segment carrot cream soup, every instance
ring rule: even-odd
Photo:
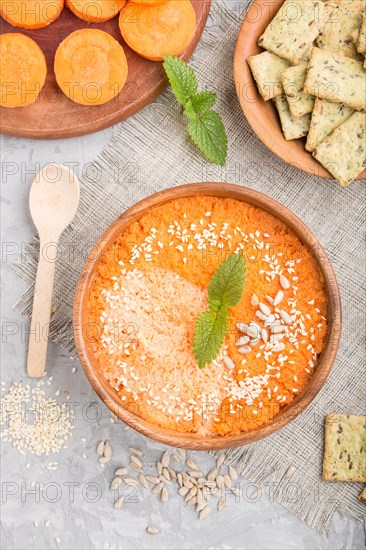
[[[322,277],[312,253],[283,222],[262,210],[240,201],[206,196],[197,196],[175,200],[151,209],[125,231],[101,259],[88,302],[88,318],[97,328],[94,335],[93,346],[100,370],[109,383],[118,393],[125,406],[148,421],[168,429],[205,435],[236,433],[252,430],[269,423],[282,407],[289,404],[304,389],[313,373],[324,344],[327,328],[326,317],[326,298]],[[193,348],[193,337],[198,317],[208,309],[208,284],[219,265],[229,256],[240,253],[245,261],[246,275],[240,302],[230,309],[228,328],[219,352],[214,360],[200,369]]]

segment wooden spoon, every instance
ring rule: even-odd
[[[31,216],[40,236],[40,253],[36,279],[28,350],[27,371],[29,376],[36,377],[43,376],[45,371],[49,322],[50,320],[55,268],[57,256],[58,242],[61,235],[74,218],[79,202],[79,183],[77,177],[65,166],[54,164],[49,164],[36,175],[31,187],[29,201]]]

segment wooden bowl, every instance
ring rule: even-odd
[[[197,450],[211,450],[229,448],[251,443],[273,433],[287,424],[305,409],[315,397],[323,385],[331,369],[337,353],[341,331],[341,304],[338,286],[333,269],[325,252],[320,243],[308,228],[295,214],[273,199],[259,192],[238,185],[218,183],[196,183],[168,189],[150,196],[128,209],[107,229],[93,249],[81,274],[75,297],[73,315],[75,341],[81,362],[92,386],[109,409],[126,423],[148,437],[169,445]],[[126,229],[130,224],[138,219],[151,208],[165,203],[173,199],[198,195],[208,195],[236,199],[256,206],[274,215],[291,228],[301,241],[311,249],[323,276],[328,303],[327,317],[329,326],[324,348],[313,376],[304,391],[290,404],[281,409],[270,424],[249,432],[223,436],[204,436],[164,429],[145,420],[126,408],[116,392],[99,372],[91,343],[86,336],[88,326],[87,305],[90,290],[97,273],[98,263],[105,252]]]
[[[168,83],[162,63],[144,59],[131,49],[122,38],[118,23],[119,16],[102,23],[88,23],[76,17],[66,6],[58,19],[47,27],[31,30],[14,27],[0,17],[0,34],[20,32],[35,40],[45,54],[48,70],[46,81],[36,102],[26,107],[12,108],[0,107],[0,132],[19,137],[38,139],[55,139],[73,137],[87,134],[101,130],[117,123],[136,113],[150,103],[167,87]],[[100,29],[110,34],[123,46],[128,62],[128,76],[125,86],[117,96],[104,105],[88,106],[78,104],[67,98],[57,85],[53,69],[55,52],[59,44],[72,32],[84,28]],[[189,60],[197,45],[204,30],[210,7],[211,0],[191,0],[197,19],[196,33],[191,43],[181,56],[185,61]]]
[[[264,50],[257,45],[258,40],[285,0],[255,0],[245,18],[238,36],[234,59],[234,77],[238,98],[245,117],[258,137],[273,153],[290,165],[310,174],[326,178],[335,179],[305,148],[306,138],[286,141],[283,134],[279,118],[275,107],[271,101],[264,101],[260,94],[247,62],[250,56],[260,53]],[[363,179],[366,175],[365,169],[356,179]]]

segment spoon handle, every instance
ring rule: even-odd
[[[32,377],[40,377],[44,375],[46,364],[46,358],[48,341],[49,325],[50,320],[56,260],[57,243],[58,239],[49,240],[45,243],[41,238],[40,247],[40,253],[35,284],[33,306],[28,348],[27,369],[28,375]]]

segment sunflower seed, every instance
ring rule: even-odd
[[[191,477],[191,478],[198,479],[199,477],[203,477],[203,475],[201,471],[197,470],[189,470],[188,472]]]
[[[265,316],[269,316],[271,313],[271,311],[269,307],[265,304],[261,302],[259,303],[259,307],[262,312]]]
[[[215,480],[218,487],[221,488],[223,483],[224,483],[224,479],[222,475],[220,474],[219,473]]]
[[[265,315],[262,311],[258,310],[257,310],[255,314],[260,320],[265,321],[267,320],[267,315]]]
[[[140,449],[132,447],[129,447],[129,451],[140,457],[142,457],[144,456],[144,452]]]
[[[184,460],[186,456],[186,452],[185,449],[179,448],[178,447],[177,451],[180,456],[181,456]]]
[[[135,479],[128,477],[124,478],[123,477],[123,482],[127,484],[128,485],[137,485],[137,481]]]
[[[184,496],[185,496],[189,493],[190,489],[190,488],[184,486],[182,487],[178,490],[179,495]]]
[[[163,466],[161,462],[159,460],[156,464],[157,471],[159,475],[163,472],[162,471]]]
[[[230,465],[228,467],[228,473],[231,479],[231,480],[235,481],[234,480],[238,479],[238,474],[236,470]]]
[[[224,462],[225,458],[225,454],[224,453],[220,453],[217,458],[216,461],[216,468],[219,469]]]
[[[162,467],[163,467],[167,468],[165,467],[169,466],[170,458],[168,451],[165,451],[162,456],[161,461]]]
[[[196,508],[196,512],[198,513],[202,511],[206,506],[208,504],[201,502],[203,503],[197,503]]]
[[[239,331],[245,334],[247,333],[248,325],[245,323],[236,323],[236,326]]]
[[[226,474],[226,475],[223,476],[223,480],[226,487],[229,488],[231,487],[232,481],[230,476]]]
[[[175,480],[177,479],[177,473],[170,467],[167,468],[167,469],[169,473],[170,477],[170,479]]]
[[[293,319],[290,314],[289,314],[285,311],[284,310],[280,310],[280,315],[283,321],[287,324],[291,324],[293,323]]]
[[[159,532],[159,530],[154,526],[148,526],[146,530],[147,532],[148,533],[154,535],[154,534],[158,534]]]
[[[195,470],[199,470],[198,466],[197,465],[194,460],[190,459],[187,459],[186,461],[186,465],[187,465],[189,469]]]
[[[149,481],[151,483],[156,485],[157,484],[160,482],[159,478],[155,476],[151,476],[149,475],[147,476],[146,477],[147,481]]]
[[[280,284],[283,289],[286,290],[290,287],[290,283],[286,277],[282,275],[280,275]]]
[[[251,298],[251,305],[256,306],[257,306],[259,302],[258,298],[256,294],[253,294]]]
[[[268,316],[264,323],[265,326],[271,326],[274,322],[275,324],[276,318],[274,314],[273,314],[272,314]]]
[[[198,490],[197,486],[193,486],[188,492],[185,500],[187,501],[194,496],[196,496],[198,491]]]
[[[138,473],[141,473],[142,472],[142,468],[136,464],[132,462],[130,462],[130,467],[135,471]]]
[[[188,474],[185,472],[183,471],[181,472],[182,476],[183,482],[187,482],[190,481]]]
[[[109,441],[106,441],[104,447],[104,456],[109,459],[113,458],[112,457],[112,449],[110,444]]]
[[[205,477],[200,477],[202,478],[198,478],[197,481],[199,487],[202,487],[205,482],[206,484],[207,480]]]
[[[206,518],[211,512],[211,508],[208,507],[208,506],[204,506],[206,507],[200,511],[199,516],[199,520],[202,520]]]
[[[285,348],[285,344],[283,343],[277,343],[272,349],[271,351],[275,352],[279,352],[284,350]]]
[[[128,472],[128,468],[124,467],[122,467],[118,468],[115,472],[115,475],[122,476],[127,474]]]
[[[275,306],[279,305],[282,300],[284,296],[284,292],[281,290],[279,290],[276,295],[274,299],[274,301],[273,305]]]
[[[160,482],[152,488],[151,492],[153,493],[151,494],[156,494],[160,493],[162,489],[164,486],[164,482]]]
[[[180,487],[184,486],[183,485],[183,480],[181,472],[178,472],[177,475],[177,480]]]
[[[130,459],[132,463],[136,464],[136,467],[137,465],[140,469],[142,467],[142,463],[138,457],[134,455],[131,455]]]
[[[183,482],[184,487],[188,488],[189,489],[193,487],[193,483],[190,481],[188,480]]]
[[[166,478],[162,473],[159,477],[159,480],[165,484],[170,485],[172,484],[172,482]]]
[[[207,480],[209,481],[213,481],[215,480],[217,475],[218,475],[218,470],[216,469],[212,469],[207,475]]]
[[[138,477],[138,479],[143,487],[148,488],[148,482],[145,476],[141,473]]]
[[[237,487],[232,487],[231,490],[233,494],[237,497],[240,497],[240,489]]]
[[[268,340],[268,333],[266,329],[264,327],[261,331],[261,336],[262,340],[266,343]]]
[[[241,354],[249,354],[251,352],[252,348],[250,346],[246,345],[239,347],[237,351]]]
[[[110,490],[116,490],[122,483],[122,479],[117,477],[113,479],[110,486]]]
[[[96,453],[99,455],[103,455],[104,453],[104,451],[105,441],[103,440],[99,442],[96,448]]]
[[[246,344],[250,341],[250,337],[246,335],[241,337],[236,341],[236,345],[238,346],[241,346]]]
[[[266,298],[267,300],[270,304],[271,305],[273,306],[274,301],[272,297],[268,295],[266,295]]]
[[[101,456],[100,458],[99,456],[99,460],[98,458],[100,464],[105,464],[111,460],[111,458],[106,456]]]
[[[273,324],[271,328],[273,334],[279,334],[286,330],[284,325],[277,324]]]
[[[296,470],[297,469],[293,466],[290,466],[286,472],[285,477],[288,478],[292,477]]]
[[[197,503],[197,499],[196,496],[194,496],[187,501],[187,506],[190,507],[196,504]]]
[[[124,498],[122,495],[121,497],[120,497],[115,501],[113,506],[115,510],[116,509],[120,509],[121,508],[123,504]]]
[[[258,329],[254,326],[249,326],[247,329],[247,335],[251,337],[252,338],[256,338],[258,335]]]
[[[164,486],[161,491],[160,496],[162,502],[167,502],[169,498],[169,494],[167,488]]]
[[[191,476],[190,478],[189,478],[192,484],[197,485],[198,485],[198,478],[199,480],[198,476],[197,478]]]
[[[220,511],[225,507],[226,503],[226,499],[220,498],[217,504],[217,508],[219,512]]]
[[[277,342],[281,340],[282,338],[283,340],[284,334],[282,333],[278,333],[276,334],[272,334],[270,340],[272,342]]]
[[[202,504],[204,501],[203,495],[203,491],[202,489],[198,489],[197,492],[196,496],[197,498],[197,502],[198,504]]]
[[[162,472],[162,476],[169,481],[171,480],[170,474],[168,468],[164,467],[163,466]]]
[[[176,454],[173,454],[172,457],[173,460],[178,463],[181,462],[180,456],[179,458]]]
[[[233,361],[230,357],[226,356],[224,356],[223,361],[224,365],[229,369],[234,369],[235,367],[235,365]]]

